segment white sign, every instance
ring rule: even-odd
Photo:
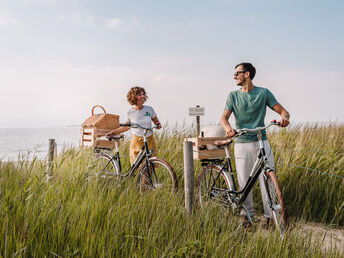
[[[189,116],[204,116],[205,112],[205,108],[203,107],[189,107]]]

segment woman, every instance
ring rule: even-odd
[[[137,86],[130,89],[127,95],[127,99],[132,107],[128,112],[128,122],[138,124],[144,127],[151,127],[152,120],[157,126],[158,124],[157,129],[160,129],[161,127],[160,123],[154,110],[151,106],[144,105],[148,97],[144,88]],[[144,130],[140,128],[132,128],[132,136],[130,144],[130,159],[131,165],[133,164],[144,143],[143,138]],[[156,154],[156,145],[153,133],[148,131],[146,135],[149,149],[153,149]],[[123,132],[128,131],[131,127],[119,127],[108,134],[119,134]]]

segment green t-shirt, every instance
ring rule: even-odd
[[[266,113],[266,106],[271,108],[278,103],[274,96],[268,89],[255,86],[253,90],[247,93],[240,90],[232,91],[227,98],[226,103],[225,109],[229,110],[233,112],[235,117],[236,128],[239,129],[247,128],[252,129],[257,127],[261,127],[265,126],[264,121]],[[256,133],[248,133],[241,136],[236,139],[236,142],[242,143],[258,141]],[[266,134],[265,130],[262,132],[263,140],[266,140]]]

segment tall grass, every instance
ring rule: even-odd
[[[55,256],[68,257],[72,256],[101,257],[115,256],[119,257],[156,256],[194,257],[205,256],[274,256],[283,257],[306,256],[341,256],[336,249],[325,251],[320,249],[321,239],[317,242],[311,241],[311,237],[303,234],[294,226],[282,240],[274,230],[266,231],[258,227],[248,230],[243,229],[239,224],[238,219],[228,211],[220,207],[215,207],[202,211],[196,204],[194,212],[190,217],[185,216],[183,189],[183,165],[182,142],[190,133],[186,130],[162,131],[157,138],[159,155],[169,161],[175,169],[180,183],[179,190],[175,195],[162,190],[140,193],[133,178],[121,182],[99,178],[89,181],[87,170],[91,152],[72,148],[66,150],[56,158],[54,178],[48,185],[45,181],[46,163],[36,159],[29,161],[22,159],[16,162],[2,162],[0,166],[0,256]],[[297,127],[285,130],[279,130],[269,135],[274,150],[278,175],[282,184],[289,214],[295,220],[317,221],[343,226],[343,204],[344,198],[343,179],[321,174],[296,167],[291,164],[312,168],[344,177],[343,141],[344,127],[331,125],[326,127],[320,126],[302,129]],[[122,154],[128,153],[128,142],[124,142],[121,147]],[[123,163],[128,170],[129,164],[128,155],[124,155]],[[195,163],[196,178],[200,170],[200,165]],[[256,199],[260,210],[259,195]]]
[[[286,129],[279,130],[270,135],[270,141],[275,152],[275,159],[277,163],[277,172],[280,181],[284,189],[284,194],[290,215],[296,218],[303,218],[308,221],[314,221],[328,223],[344,226],[344,125],[327,125],[315,124],[317,125],[303,127],[299,126]]]

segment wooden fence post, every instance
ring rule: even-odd
[[[198,114],[196,117],[196,137],[199,137],[200,131],[200,117]],[[198,108],[201,106],[197,105],[196,104],[196,108]]]
[[[184,150],[184,176],[185,196],[185,208],[188,215],[192,214],[192,210],[194,195],[194,178],[193,157],[193,146],[192,142],[186,141],[184,141],[183,152]]]
[[[47,168],[46,181],[49,182],[52,177],[53,169],[53,165],[54,155],[56,143],[55,144],[55,139],[49,139],[49,144],[48,161]]]

